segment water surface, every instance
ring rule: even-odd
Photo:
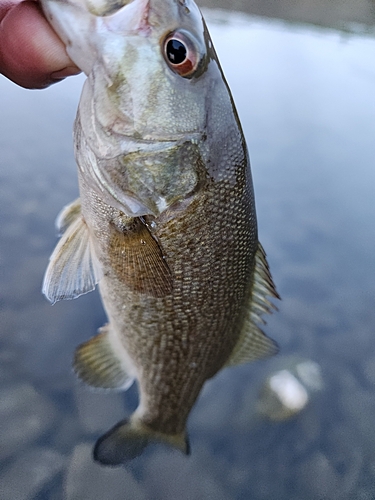
[[[54,220],[60,208],[78,196],[71,130],[83,78],[72,78],[45,91],[26,91],[0,78],[0,206],[1,228],[0,251],[0,499],[25,500],[159,500],[249,500],[375,499],[375,349],[374,266],[375,228],[374,219],[375,39],[366,35],[292,24],[220,11],[206,11],[208,25],[240,114],[250,152],[256,195],[260,239],[266,249],[276,285],[283,299],[276,314],[269,318],[266,332],[279,343],[282,352],[271,360],[224,371],[207,384],[188,422],[192,453],[190,459],[163,448],[153,448],[126,469],[106,469],[91,462],[91,449],[97,437],[135,408],[137,398],[134,387],[125,395],[92,391],[77,382],[70,366],[74,347],[92,336],[106,320],[97,292],[51,307],[40,293],[43,274],[55,242]],[[273,423],[260,419],[254,408],[260,386],[267,375],[294,358],[310,358],[321,365],[325,388],[297,418],[286,422]]]

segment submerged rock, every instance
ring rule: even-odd
[[[276,371],[267,378],[260,392],[257,404],[257,409],[260,415],[264,416],[272,420],[284,420],[294,416],[304,409],[309,402],[311,394],[322,389],[323,385],[320,366],[316,362],[309,360],[289,360],[283,367]]]

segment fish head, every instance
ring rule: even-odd
[[[190,0],[135,0],[109,15],[97,16],[94,42],[96,58],[90,71],[90,87],[88,99],[96,104],[91,107],[90,113],[95,112],[100,130],[132,138],[136,141],[173,141],[197,136],[204,126],[205,116],[205,99],[207,92],[201,87],[205,85],[199,78],[206,71],[209,60],[209,43],[208,34],[198,7]]]
[[[202,181],[201,164],[210,162],[206,155],[208,142],[220,143],[227,132],[228,122],[236,113],[205,23],[199,9],[192,0],[42,0],[46,15],[65,43],[70,57],[88,76],[83,89],[76,128],[76,142],[83,138],[77,148],[82,157],[78,164],[88,161],[87,148],[93,153],[89,164],[85,167],[105,195],[109,194],[108,203],[122,210],[129,216],[152,214],[157,215],[176,201],[187,198]]]

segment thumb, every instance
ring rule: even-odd
[[[26,88],[44,88],[70,75],[77,74],[81,72],[70,59],[65,50],[65,46],[50,26],[44,16],[39,5],[33,1],[27,0],[19,3],[3,3],[0,7],[0,72],[17,84]]]

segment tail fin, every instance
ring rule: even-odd
[[[135,418],[121,421],[97,440],[93,451],[94,460],[104,465],[108,465],[112,466],[123,465],[142,454],[147,445],[153,443],[164,443],[178,449],[187,455],[190,455],[190,446],[185,433],[170,435],[154,431]]]

